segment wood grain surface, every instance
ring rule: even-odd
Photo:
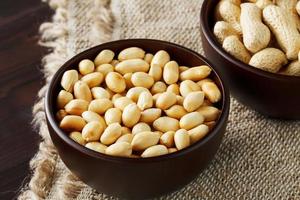
[[[47,53],[47,49],[40,47],[37,43],[39,37],[38,32],[39,25],[44,21],[49,20],[52,13],[48,5],[43,3],[39,0],[24,0],[20,1],[2,0],[0,2],[0,200],[16,198],[21,187],[28,182],[30,174],[29,167],[29,161],[37,150],[39,137],[36,131],[31,127],[30,123],[32,119],[31,111],[38,91],[44,82],[40,71],[41,65],[41,57]]]

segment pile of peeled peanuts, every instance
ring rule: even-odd
[[[161,50],[153,54],[147,53],[142,49],[135,46],[122,50],[115,59],[115,53],[107,49],[101,51],[93,61],[86,59],[79,62],[77,70],[73,69],[64,72],[61,81],[62,88],[57,97],[57,110],[56,117],[62,130],[69,134],[70,138],[89,149],[112,156],[139,158],[153,157],[175,152],[189,146],[205,137],[214,126],[221,111],[213,105],[221,100],[221,93],[218,87],[212,79],[208,78],[211,72],[211,68],[205,65],[193,67],[179,66],[177,62],[171,59],[167,51]]]

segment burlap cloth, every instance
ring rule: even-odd
[[[291,122],[267,119],[254,111],[245,107],[232,99],[228,128],[221,146],[215,158],[206,170],[201,173],[194,181],[182,189],[162,198],[163,199],[272,199],[287,199],[291,200],[300,199],[300,121]],[[185,46],[203,54],[200,38],[199,14],[202,0],[114,0],[110,1],[100,0],[51,0],[47,3],[56,10],[53,22],[41,24],[41,44],[48,47],[53,48],[53,52],[44,58],[44,70],[47,83],[55,72],[66,60],[82,50],[106,41],[127,38],[155,38],[174,42]],[[31,181],[22,190],[19,199],[114,199],[97,192],[73,176],[61,161],[49,137],[43,110],[43,98],[48,84],[39,92],[39,100],[34,108],[34,124],[39,130],[42,140],[38,153],[32,160],[30,164],[33,171]]]

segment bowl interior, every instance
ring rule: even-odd
[[[45,108],[46,106],[46,114],[50,124],[57,134],[69,145],[70,145],[79,151],[83,152],[91,156],[104,159],[108,159],[116,161],[144,162],[153,161],[157,161],[183,155],[184,154],[203,144],[210,139],[213,135],[218,134],[221,124],[226,123],[229,110],[229,92],[215,68],[204,58],[195,52],[184,47],[171,43],[163,41],[146,39],[130,39],[126,40],[122,40],[105,43],[87,50],[73,57],[62,66],[53,77],[46,96]],[[77,69],[78,63],[83,59],[89,59],[93,60],[102,49],[110,49],[115,52],[116,55],[125,48],[135,46],[143,49],[148,53],[153,53],[153,54],[159,50],[166,50],[170,55],[172,60],[176,60],[180,66],[191,66],[206,65],[211,66],[213,70],[210,76],[216,83],[221,91],[223,99],[214,105],[222,111],[213,130],[204,138],[200,141],[183,150],[174,153],[152,158],[137,158],[133,159],[131,158],[113,157],[93,151],[78,144],[72,140],[59,128],[58,123],[55,118],[56,108],[56,98],[60,90],[61,90],[60,81],[63,74],[66,70]]]
[[[295,76],[291,76],[274,73],[273,73],[259,69],[242,62],[231,55],[224,50],[221,45],[216,38],[213,32],[213,29],[216,22],[214,18],[214,15],[216,6],[220,0],[204,0],[201,10],[200,19],[201,27],[203,31],[203,33],[212,47],[223,57],[230,61],[230,62],[246,71],[251,73],[255,73],[257,75],[276,80],[279,80],[285,82],[295,82],[299,83],[300,81],[300,77]]]

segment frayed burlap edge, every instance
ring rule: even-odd
[[[45,77],[46,83],[39,92],[37,101],[33,108],[33,115],[34,117],[32,123],[34,127],[38,132],[41,137],[41,142],[38,151],[30,162],[30,168],[32,172],[32,177],[28,184],[23,188],[22,188],[18,199],[22,200],[33,199],[45,199],[50,191],[52,184],[52,178],[57,162],[58,157],[57,152],[50,138],[47,127],[44,109],[44,98],[50,81],[53,75],[68,58],[67,44],[69,31],[68,22],[68,0],[42,0],[43,2],[47,2],[51,8],[55,10],[55,13],[51,22],[46,22],[41,25],[39,30],[41,35],[39,45],[52,49],[52,52],[44,57],[42,61],[43,65],[43,72]],[[110,0],[94,0],[94,6],[91,12],[91,19],[89,39],[91,44],[103,43],[110,40],[113,27],[113,19],[110,7]],[[58,198],[65,199],[75,199],[81,190],[85,185],[70,173],[69,173],[64,176],[60,189]]]

